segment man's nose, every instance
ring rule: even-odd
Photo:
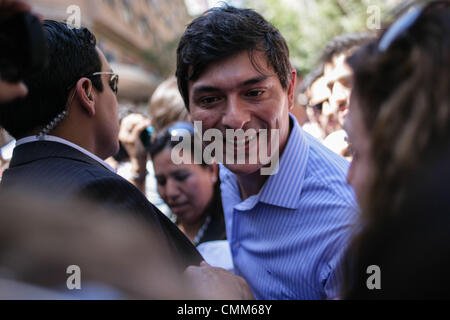
[[[327,101],[325,101],[323,102],[322,107],[322,115],[327,117],[333,115],[336,111],[336,106],[335,102],[331,99]]]
[[[343,85],[338,82],[336,82],[333,87],[332,94],[332,99],[331,99],[335,105],[336,110],[337,109],[341,109],[341,106],[347,106],[349,97],[349,90],[343,86]]]
[[[331,116],[337,113],[337,112],[339,108],[340,101],[339,103],[339,98],[341,95],[339,92],[339,86],[334,83],[331,89],[331,93],[329,99],[323,104],[322,113],[325,116]]]
[[[250,121],[251,117],[249,111],[244,104],[240,102],[238,97],[232,96],[227,99],[227,104],[225,113],[222,118],[222,123],[226,128],[235,129],[243,129],[245,124]]]

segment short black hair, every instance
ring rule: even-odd
[[[320,60],[322,63],[326,63],[331,62],[334,56],[344,53],[352,54],[354,50],[367,43],[375,40],[377,35],[367,32],[356,32],[354,33],[347,33],[339,35],[335,37],[327,43],[326,47],[322,53]]]
[[[302,82],[299,87],[299,93],[304,93],[310,88],[313,83],[323,75],[323,71],[324,67],[323,64],[321,64],[307,74],[304,78]]]
[[[252,9],[245,9],[237,8],[227,5],[212,8],[199,17],[193,20],[188,26],[179,43],[177,50],[177,68],[176,73],[179,90],[185,102],[185,106],[189,109],[188,81],[195,81],[210,64],[244,51],[249,51],[251,61],[254,62],[252,52],[256,50],[264,52],[275,71],[284,89],[288,88],[291,66],[289,59],[289,51],[285,40],[279,31],[273,25]]]
[[[25,77],[24,82],[27,86],[29,91],[28,96],[0,106],[0,124],[16,139],[29,135],[32,131],[42,127],[47,124],[65,109],[69,93],[80,77],[88,77],[93,73],[101,71],[102,64],[96,48],[96,38],[87,28],[72,28],[63,23],[50,20],[46,20],[42,23],[48,50],[48,62],[46,66],[41,72]],[[103,86],[100,77],[91,77],[92,84],[98,91],[103,91]]]

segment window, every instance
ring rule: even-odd
[[[115,0],[102,0],[102,1],[111,7],[114,7],[115,5]]]
[[[140,32],[144,37],[148,37],[150,34],[150,30],[148,18],[144,16],[141,16],[139,20],[138,27],[138,28]]]
[[[131,5],[131,1],[129,0],[123,0],[123,15],[124,19],[127,23],[131,23],[134,17],[133,11]]]

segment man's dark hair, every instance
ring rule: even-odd
[[[70,28],[64,23],[48,20],[44,20],[43,28],[48,50],[48,63],[42,72],[25,77],[24,82],[29,90],[28,96],[0,106],[0,124],[16,139],[29,135],[34,130],[42,127],[47,124],[66,108],[69,92],[81,77],[88,77],[92,80],[93,85],[97,90],[102,91],[103,87],[100,77],[90,77],[92,73],[101,71],[101,61],[96,48],[96,38],[87,28]]]
[[[348,53],[350,56],[353,52],[355,50],[362,45],[372,41],[376,39],[376,34],[365,32],[357,32],[355,33],[349,33],[338,35],[328,42],[321,56],[320,62],[324,63],[331,62],[334,56],[344,53]]]
[[[237,8],[227,5],[210,9],[190,23],[180,41],[177,51],[177,68],[176,73],[179,89],[187,108],[189,109],[188,81],[195,81],[210,64],[248,49],[250,58],[256,69],[259,69],[253,59],[253,51],[257,50],[265,53],[270,64],[274,69],[284,89],[288,88],[291,66],[289,59],[289,51],[285,40],[277,29],[254,10]]]

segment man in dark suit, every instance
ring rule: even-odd
[[[118,152],[118,103],[116,98],[118,77],[111,69],[103,54],[96,46],[95,37],[86,29],[70,29],[65,24],[52,21],[45,21],[43,26],[49,49],[49,63],[43,72],[26,78],[25,83],[29,90],[29,95],[25,98],[3,105],[0,111],[0,124],[16,138],[17,142],[9,169],[5,171],[1,184],[2,188],[19,188],[24,186],[46,192],[52,196],[65,197],[83,196],[107,206],[129,211],[144,217],[155,229],[161,231],[162,236],[173,250],[174,255],[179,259],[181,267],[200,264],[202,258],[196,249],[171,221],[149,202],[139,190],[118,175],[102,160]]]
[[[111,69],[103,54],[96,46],[96,38],[87,28],[76,29],[55,21],[44,21],[43,26],[49,53],[48,64],[43,71],[25,78],[24,82],[30,92],[27,97],[4,104],[0,109],[0,123],[17,141],[9,169],[4,172],[1,189],[33,188],[45,192],[52,197],[84,197],[104,206],[127,211],[142,217],[149,222],[149,232],[159,233],[160,239],[167,244],[181,271],[184,270],[184,278],[194,298],[238,299],[253,297],[245,281],[240,277],[233,275],[222,269],[212,267],[204,263],[198,266],[203,259],[194,246],[174,224],[146,199],[144,195],[133,185],[118,175],[102,160],[115,154],[119,150],[118,137],[119,128],[117,95],[118,77]],[[214,287],[219,289],[211,292]]]

